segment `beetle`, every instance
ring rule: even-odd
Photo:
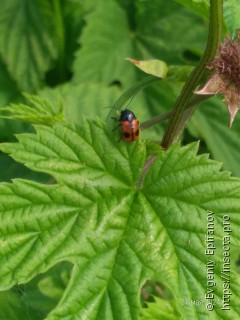
[[[128,109],[124,109],[126,110],[122,110],[120,116],[118,120],[120,123],[119,125],[121,129],[121,137],[124,141],[128,142],[132,142],[138,140],[139,138],[139,122],[133,112]],[[115,119],[116,121],[116,118],[112,118]],[[115,130],[116,128],[112,129]]]

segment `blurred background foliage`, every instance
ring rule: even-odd
[[[160,59],[165,61],[169,67],[178,66],[183,68],[196,65],[201,56],[206,44],[208,28],[208,1],[170,0],[9,0],[1,3],[0,18],[0,108],[5,107],[11,103],[25,102],[22,92],[32,93],[48,99],[57,106],[60,97],[63,104],[65,117],[68,122],[78,123],[79,116],[83,115],[94,118],[98,116],[105,119],[111,107],[120,95],[146,75],[124,59],[128,57],[138,59]],[[233,175],[240,176],[239,166],[240,160],[239,144],[240,132],[240,120],[238,115],[231,129],[228,129],[228,116],[226,108],[220,98],[213,97],[200,105],[184,134],[183,143],[201,139],[201,152],[208,152],[212,158],[223,162],[223,168],[231,171]],[[0,311],[0,319],[43,319],[45,314],[57,303],[67,283],[66,266],[62,264],[30,283],[0,295],[1,306]],[[172,77],[163,81],[159,81],[145,89],[133,99],[130,106],[141,122],[171,110],[185,80],[184,75],[182,80]],[[16,163],[7,156],[0,154],[1,181],[8,181],[13,178],[20,177],[45,182],[49,178],[42,174],[31,172],[23,166]],[[33,130],[30,125],[17,120],[0,119],[0,142],[14,140],[14,134]],[[239,26],[240,5],[238,0],[230,0],[225,3],[224,11],[225,17],[225,30],[231,36]],[[166,123],[163,122],[142,133],[142,138],[160,141]],[[67,271],[72,268],[68,264]]]

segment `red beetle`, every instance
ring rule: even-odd
[[[139,139],[139,122],[137,118],[135,116],[133,112],[127,109],[121,111],[120,118],[117,120],[120,122],[121,132],[121,138],[126,141],[129,142],[135,141]]]

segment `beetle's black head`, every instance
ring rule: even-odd
[[[127,109],[123,110],[122,109],[119,121],[126,121],[130,122],[134,119],[136,119],[136,118],[133,112]]]

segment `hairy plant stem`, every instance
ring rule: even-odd
[[[210,8],[209,29],[207,45],[203,57],[199,63],[191,73],[182,90],[180,96],[179,96],[171,113],[170,119],[163,138],[162,143],[162,147],[166,149],[173,143],[177,141],[181,134],[184,128],[191,117],[195,109],[195,105],[191,108],[188,107],[190,99],[192,98],[194,90],[204,76],[206,72],[206,64],[212,60],[215,56],[218,48],[223,18],[223,0],[210,0]]]
[[[58,66],[59,76],[61,81],[64,81],[65,77],[65,65],[64,67],[65,61],[65,32],[64,27],[62,14],[60,0],[53,0],[53,5],[55,16],[55,25],[57,38],[58,54]]]

